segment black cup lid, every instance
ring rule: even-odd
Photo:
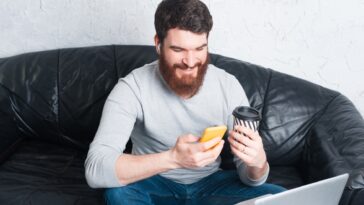
[[[240,107],[236,107],[233,112],[233,116],[240,119],[252,121],[260,121],[261,119],[261,117],[259,111],[251,107],[245,106],[238,106]]]

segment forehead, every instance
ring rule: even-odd
[[[169,46],[171,46],[171,45],[180,47],[185,48],[195,48],[207,43],[207,33],[201,33],[201,34],[190,32],[192,31],[182,30],[177,28],[173,28],[173,29],[168,30],[166,38],[164,39],[164,43]]]

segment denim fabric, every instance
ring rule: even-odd
[[[252,187],[245,185],[241,182],[236,171],[219,171],[199,181],[191,184],[180,184],[165,178],[158,175],[133,183],[123,187],[105,189],[105,200],[108,205],[118,205],[122,204],[133,205],[149,204],[162,205],[166,204],[170,205],[175,204],[201,205],[206,204],[210,205],[217,204],[233,204],[263,195],[268,194],[273,194],[281,192],[285,190],[284,188],[276,185],[266,183],[260,186]]]

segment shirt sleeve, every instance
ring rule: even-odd
[[[230,91],[228,89],[229,97],[229,111],[230,113],[228,126],[230,130],[233,129],[233,118],[232,113],[234,109],[238,106],[250,106],[248,99],[244,90],[238,80],[237,80],[233,75],[231,80],[229,80],[230,83],[228,87]],[[247,167],[244,163],[244,162],[234,155],[234,160],[240,180],[245,184],[251,186],[257,186],[263,184],[267,180],[269,173],[269,166],[266,172],[260,179],[254,180],[249,178],[248,176]]]
[[[125,79],[120,79],[111,92],[106,101],[103,110],[99,126],[94,139],[90,145],[87,157],[85,163],[85,172],[86,180],[90,187],[95,188],[101,188],[118,187],[123,186],[119,181],[116,174],[115,164],[118,157],[122,154],[129,139],[138,115],[140,115],[141,109],[140,103],[135,93],[131,88],[130,83],[126,83]]]

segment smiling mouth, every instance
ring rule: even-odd
[[[197,66],[193,66],[195,67],[179,67],[176,69],[184,70],[182,71],[189,70],[193,70],[197,69]]]
[[[180,69],[183,70],[194,70],[196,68],[182,68],[184,69]]]
[[[181,72],[186,73],[192,73],[197,69],[195,68],[178,68]]]

